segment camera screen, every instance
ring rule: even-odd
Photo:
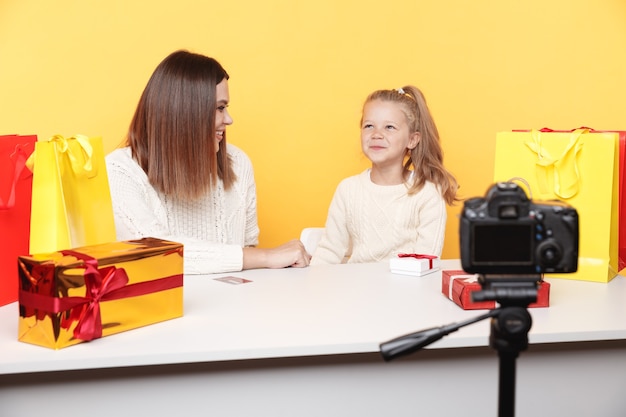
[[[477,265],[482,264],[490,264],[488,265],[500,264],[504,265],[509,264],[519,265],[532,263],[533,228],[533,224],[499,224],[479,225],[474,225],[474,234],[473,263]]]

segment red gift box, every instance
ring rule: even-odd
[[[528,307],[530,308],[545,307],[549,307],[550,289],[550,283],[546,281],[541,281],[538,287],[537,300],[535,303],[531,303]]]
[[[477,274],[470,274],[462,270],[444,270],[442,273],[442,293],[448,298],[465,310],[488,309],[492,309],[496,308],[496,301],[490,301],[472,302],[471,297],[471,293],[482,290],[479,282]],[[537,297],[537,302],[529,304],[528,308],[549,307],[550,282],[542,281],[539,285]]]
[[[20,283],[19,300],[18,341],[58,349],[125,331],[183,316],[183,244],[152,238],[143,238],[138,240],[113,242],[44,254],[22,256],[18,257]]]

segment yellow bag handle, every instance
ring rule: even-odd
[[[531,130],[531,136],[532,140],[525,142],[526,146],[534,152],[537,156],[536,164],[538,181],[541,193],[549,193],[548,186],[548,172],[551,167],[553,169],[554,183],[553,190],[555,195],[561,198],[566,199],[572,198],[578,193],[580,184],[580,174],[576,158],[583,146],[582,135],[590,131],[586,127],[573,130],[570,134],[569,141],[564,150],[558,158],[554,158],[542,144],[541,132],[537,130]]]
[[[76,175],[90,178],[96,175],[95,168],[93,162],[93,148],[87,136],[83,135],[75,135],[67,139],[60,135],[54,135],[49,141],[54,142],[58,152],[66,154],[68,156],[72,170]],[[74,143],[80,145],[75,147]]]
[[[72,171],[78,176],[83,176],[88,178],[92,178],[96,176],[97,170],[93,162],[93,149],[88,136],[77,134],[69,138],[56,134],[47,141],[53,143],[57,153],[63,154],[67,155],[69,160]],[[26,162],[26,166],[32,171],[34,170],[34,161],[35,153],[33,152]]]

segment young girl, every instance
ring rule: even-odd
[[[347,256],[350,263],[378,262],[387,259],[400,252],[436,255],[440,257],[443,245],[446,221],[446,204],[452,205],[456,200],[457,183],[453,175],[445,169],[438,131],[421,91],[412,85],[395,90],[379,90],[369,95],[364,104],[361,125],[361,144],[364,154],[372,163],[371,167],[360,174],[343,180],[338,186],[330,206],[324,233],[313,255],[311,264],[340,263]]]

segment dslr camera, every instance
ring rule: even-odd
[[[465,202],[461,215],[460,228],[460,247],[462,268],[469,273],[510,275],[554,273],[574,273],[578,266],[579,224],[577,211],[572,207],[560,201],[544,201],[536,203],[530,200],[522,188],[512,182],[500,182],[491,186],[484,197],[471,198]]]

